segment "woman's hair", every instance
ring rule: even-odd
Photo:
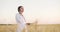
[[[22,7],[24,6],[19,6],[18,8],[18,12],[19,12],[21,7]]]

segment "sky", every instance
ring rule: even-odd
[[[60,0],[0,0],[0,24],[16,24],[15,16],[17,12],[18,14],[18,12],[17,10],[18,6],[22,5],[20,6],[24,6],[24,13],[23,14],[26,20],[26,22],[31,23],[35,22],[37,19],[38,24],[60,24]]]

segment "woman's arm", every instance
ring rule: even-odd
[[[21,18],[17,13],[16,18],[17,23],[21,23]]]

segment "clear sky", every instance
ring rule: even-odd
[[[37,18],[38,24],[60,24],[60,0],[0,0],[0,24],[9,24],[7,23],[12,24],[16,24],[15,17],[15,16],[17,12],[17,7],[21,5],[24,6],[25,11],[24,12],[23,14],[26,19],[26,22],[30,22],[31,23],[35,21],[36,21]]]

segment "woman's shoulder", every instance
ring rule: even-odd
[[[16,16],[21,14],[17,13],[16,12]]]
[[[16,13],[16,17],[19,17],[22,16],[18,13]]]
[[[16,15],[19,15],[19,13],[16,13]]]

